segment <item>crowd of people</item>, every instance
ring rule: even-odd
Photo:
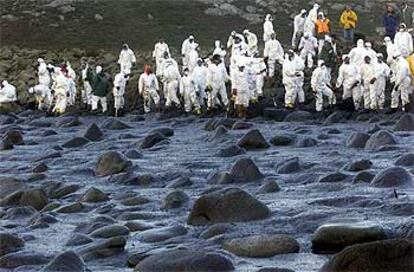
[[[145,65],[143,73],[139,76],[137,91],[142,98],[145,113],[163,108],[175,107],[197,114],[217,108],[227,109],[234,107],[239,117],[246,117],[250,103],[260,103],[266,81],[281,75],[285,92],[284,107],[293,109],[305,103],[306,96],[304,89],[306,73],[310,74],[311,90],[315,98],[315,109],[319,112],[323,110],[325,105],[336,105],[336,92],[342,92],[342,100],[352,100],[355,110],[385,110],[385,92],[387,84],[392,84],[391,103],[390,108],[394,111],[399,109],[405,110],[413,91],[414,60],[413,49],[413,39],[405,17],[401,19],[396,16],[392,5],[388,5],[384,17],[386,55],[376,52],[370,42],[359,39],[353,48],[358,17],[350,5],[346,7],[338,20],[343,30],[343,42],[350,46],[349,52],[341,54],[338,50],[338,40],[333,32],[330,19],[322,12],[319,4],[314,4],[310,11],[302,10],[294,17],[292,41],[289,48],[284,47],[277,38],[272,15],[266,15],[263,27],[263,36],[264,48],[262,55],[259,50],[259,40],[256,34],[247,29],[240,33],[233,31],[224,45],[221,41],[216,41],[214,51],[206,58],[200,57],[200,46],[192,34],[182,44],[180,65],[170,54],[169,46],[161,38],[155,46],[153,53],[155,69],[150,65]],[[42,58],[38,58],[38,84],[27,91],[36,97],[39,109],[58,114],[64,113],[68,106],[74,106],[77,102],[76,96],[81,95],[81,103],[96,113],[100,107],[103,113],[108,111],[108,97],[112,85],[113,104],[116,116],[122,113],[125,103],[125,90],[131,76],[132,69],[137,61],[135,53],[124,43],[118,59],[119,71],[111,80],[100,65],[83,62],[79,77],[69,62],[56,66],[46,63]],[[0,103],[16,102],[17,98],[15,87],[3,80],[0,91]]]

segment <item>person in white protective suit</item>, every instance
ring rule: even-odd
[[[395,45],[398,49],[403,57],[406,58],[413,53],[413,41],[412,34],[408,32],[407,27],[404,23],[402,23],[399,30],[396,34],[394,38],[394,43]]]
[[[386,61],[387,63],[394,72],[395,69],[395,61],[393,57],[395,55],[401,54],[401,53],[397,47],[392,41],[390,37],[385,37],[384,39],[384,43],[386,47],[387,58]]]
[[[140,76],[138,83],[138,88],[139,94],[143,97],[144,103],[144,112],[148,114],[151,110],[151,106],[153,102],[158,109],[159,109],[160,101],[160,97],[158,93],[159,89],[159,86],[157,78],[154,74],[150,66],[145,66],[144,71]]]
[[[38,80],[39,84],[41,84],[49,88],[51,83],[51,80],[50,75],[45,62],[42,58],[39,58],[37,61],[39,66],[38,67]]]
[[[75,105],[76,101],[76,96],[77,92],[75,80],[76,80],[76,73],[71,66],[72,65],[68,62],[66,62],[66,72],[65,74],[68,79],[69,87],[69,91],[68,104],[72,106]]]
[[[275,34],[275,32],[273,24],[273,17],[269,14],[267,14],[265,18],[265,21],[263,25],[264,32],[263,37],[264,42],[266,42],[269,40],[270,40],[272,34]]]
[[[361,39],[360,38],[357,42],[357,46],[352,49],[348,54],[351,62],[353,64],[358,68],[359,72],[360,72],[361,68],[364,63],[364,59],[368,54],[368,53],[364,45],[364,41]]]
[[[230,60],[230,75],[233,71],[237,70],[237,62],[241,59],[245,57],[247,52],[248,48],[247,44],[244,41],[244,36],[239,34],[238,33],[234,39],[234,42],[232,48],[232,54]],[[221,62],[221,65],[224,66],[224,62]]]
[[[363,83],[362,88],[362,93],[364,104],[364,109],[368,111],[371,107],[371,98],[372,96],[376,96],[375,84],[376,78],[375,63],[373,63],[370,57],[366,56],[364,59],[364,63],[361,67],[361,78]]]
[[[252,101],[255,102],[261,97],[263,96],[264,81],[267,73],[267,70],[266,65],[263,58],[260,58],[258,54],[256,54],[255,58],[252,58],[253,61],[251,69],[253,71],[253,75],[255,79],[255,85],[252,94]]]
[[[158,43],[156,43],[154,49],[152,57],[155,59],[156,65],[156,75],[159,76],[160,76],[162,69],[162,65],[161,63],[164,57],[165,52],[167,52],[169,56],[170,54],[169,47],[167,43],[165,43],[163,39],[160,39]]]
[[[204,65],[203,60],[199,58],[197,62],[197,66],[194,69],[191,75],[195,85],[195,89],[197,97],[199,101],[200,106],[205,106],[205,101],[207,98],[206,90],[207,84],[207,80],[208,68]]]
[[[182,57],[183,67],[188,67],[189,59],[189,54],[193,48],[197,48],[198,46],[198,44],[196,44],[195,39],[193,35],[190,35],[188,38],[183,41],[181,49],[181,53]]]
[[[179,83],[181,78],[178,68],[172,59],[169,59],[164,62],[163,78],[166,89],[165,88],[166,94],[166,101],[165,106],[168,107],[172,106],[172,104],[174,104],[178,107],[180,107],[180,101],[177,96],[177,92],[179,87]]]
[[[184,68],[183,72],[183,76],[181,77],[180,84],[180,94],[184,101],[184,109],[187,114],[193,110],[195,110],[197,114],[201,114],[201,108],[197,98],[196,92],[196,88],[195,83],[190,74],[190,72],[188,68]]]
[[[86,61],[82,63],[82,66],[81,77],[83,85],[83,89],[81,93],[83,103],[89,106],[92,104],[92,87],[91,82],[92,78],[90,78],[91,76],[92,71],[87,62]]]
[[[365,43],[365,48],[367,52],[367,57],[368,55],[371,59],[372,63],[376,63],[377,61],[377,53],[372,47],[372,43],[368,42]]]
[[[376,109],[380,110],[384,109],[385,101],[385,92],[387,80],[390,76],[391,74],[391,70],[389,66],[384,62],[384,58],[382,54],[381,53],[377,54],[377,62],[375,66],[375,85],[374,90],[375,88],[376,92],[371,98],[371,109],[377,110]]]
[[[316,55],[318,47],[318,42],[316,38],[317,37],[312,36],[308,33],[305,33],[301,39],[298,47],[300,54],[300,56],[304,61],[308,68],[312,68],[314,65],[314,59]]]
[[[213,55],[218,55],[220,56],[223,63],[224,63],[224,59],[227,53],[226,50],[224,50],[223,46],[222,46],[220,41],[218,40],[216,40],[215,43],[215,47],[213,53]]]
[[[120,66],[120,71],[128,75],[130,75],[133,64],[134,66],[136,62],[136,58],[135,53],[131,50],[127,44],[124,44],[120,53],[118,63]]]
[[[276,61],[280,63],[281,64],[283,64],[284,60],[284,51],[282,46],[278,40],[276,40],[275,34],[272,34],[270,39],[265,43],[264,56],[267,60],[268,70],[268,75],[269,77],[273,77],[275,72],[275,67]]]
[[[0,105],[3,104],[8,103],[12,103],[17,101],[17,95],[15,86],[12,85],[7,82],[9,81],[3,80],[0,85]]]
[[[391,94],[391,110],[397,110],[401,101],[402,110],[405,111],[405,107],[410,101],[410,96],[412,92],[411,80],[411,76],[408,63],[406,59],[400,54],[394,55],[395,64],[391,80],[394,84],[393,90]]]
[[[305,21],[304,31],[305,33],[307,32],[311,34],[313,36],[315,36],[315,32],[316,24],[318,18],[318,14],[320,6],[318,3],[314,4],[312,9],[309,12],[307,17]]]
[[[325,64],[323,60],[318,60],[318,67],[313,71],[311,80],[311,84],[312,90],[316,97],[316,111],[321,112],[323,109],[323,99],[325,95],[328,99],[328,105],[336,105],[336,98],[330,86],[330,82],[328,74],[328,70],[326,69]]]
[[[188,67],[187,67],[191,73],[193,71],[197,64],[197,60],[199,59],[199,48],[198,44],[194,43],[189,45],[190,49],[189,53],[188,54]]]
[[[55,77],[53,89],[54,91],[54,97],[55,105],[53,109],[52,110],[53,113],[61,114],[65,113],[68,102],[67,100],[69,89],[69,80],[59,68],[55,68],[54,73]]]
[[[164,75],[165,68],[167,63],[171,64],[175,66],[178,71],[179,67],[178,69],[178,63],[172,58],[170,56],[166,51],[164,54],[164,57],[161,62],[161,73],[160,75],[161,81],[163,84],[163,93],[164,99],[166,99],[168,94],[167,89],[167,84]]]
[[[36,99],[36,103],[38,104],[38,109],[40,110],[44,110],[48,111],[51,107],[52,106],[53,98],[50,88],[42,84],[39,84],[35,86],[30,88],[29,88],[28,92],[35,95]]]
[[[208,101],[208,108],[210,109],[215,108],[218,101],[219,103],[218,95],[220,96],[221,102],[224,107],[227,107],[229,103],[225,84],[229,77],[226,70],[225,66],[223,66],[219,55],[214,55],[212,61],[208,66],[207,75],[207,79]]]
[[[128,75],[123,73],[124,72],[119,72],[119,73],[115,75],[113,82],[113,91],[114,101],[115,115],[117,118],[119,114],[122,109],[123,109],[125,104],[124,97],[126,86],[129,77]]]
[[[246,28],[243,32],[244,37],[245,36],[247,43],[248,48],[247,51],[247,55],[249,56],[253,56],[257,51],[258,53],[258,39],[256,35],[247,29]]]
[[[345,100],[352,98],[355,110],[359,110],[361,106],[361,97],[362,93],[361,86],[361,77],[358,67],[352,63],[351,63],[350,59],[348,55],[343,55],[342,60],[343,58],[343,63],[340,67],[338,72],[338,76],[336,84],[336,88],[343,87],[343,94],[342,99]]]
[[[292,46],[293,48],[297,48],[300,42],[305,30],[305,25],[306,17],[307,13],[305,9],[302,9],[300,13],[294,17],[293,33],[292,38]]]
[[[246,69],[244,64],[239,64],[238,68],[231,77],[232,87],[232,92],[235,97],[235,102],[234,102],[239,119],[240,118],[247,118],[247,112],[251,96],[249,89],[248,77]]]
[[[295,103],[297,98],[299,98],[299,103],[304,103],[305,99],[303,89],[303,85],[304,75],[303,71],[305,67],[303,60],[296,55],[293,50],[289,50],[286,55],[283,65],[283,78],[282,82],[285,88],[285,108],[294,108]]]

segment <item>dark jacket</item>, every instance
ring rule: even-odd
[[[330,68],[334,68],[336,64],[336,55],[332,46],[331,43],[327,42],[325,42],[323,47],[319,55],[319,59],[324,61],[326,66]]]
[[[92,89],[93,95],[100,97],[105,97],[108,93],[109,87],[109,83],[104,72],[95,75],[93,82],[92,80]]]
[[[393,39],[399,25],[399,21],[398,17],[394,14],[392,14],[386,13],[383,18],[383,22],[386,32],[386,36],[388,36]]]

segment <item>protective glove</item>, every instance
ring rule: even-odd
[[[375,78],[374,78],[370,80],[370,84],[374,84],[375,83],[377,79]]]

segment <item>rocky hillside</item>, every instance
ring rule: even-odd
[[[213,46],[213,39],[225,39],[232,30],[242,31],[246,27],[261,35],[262,22],[265,14],[270,12],[275,18],[275,26],[280,39],[287,42],[290,38],[293,15],[303,8],[309,9],[315,1],[291,0],[200,0],[196,1],[182,0],[165,0],[161,1],[135,0],[112,1],[100,0],[91,1],[87,0],[33,0],[27,1],[1,0],[1,30],[0,37],[3,45],[15,45],[47,49],[56,48],[69,48],[76,47],[96,49],[110,49],[119,48],[123,42],[129,42],[132,47],[145,51],[151,50],[155,40],[160,37],[164,37],[171,46],[178,47],[184,38],[191,33],[195,35],[204,49]],[[375,36],[375,27],[380,24],[379,16],[382,11],[384,1],[356,0],[347,1],[339,0],[328,1],[318,0],[321,4],[324,12],[330,16],[333,22],[337,23],[339,15],[345,3],[353,3],[361,18],[360,30],[366,34]]]

